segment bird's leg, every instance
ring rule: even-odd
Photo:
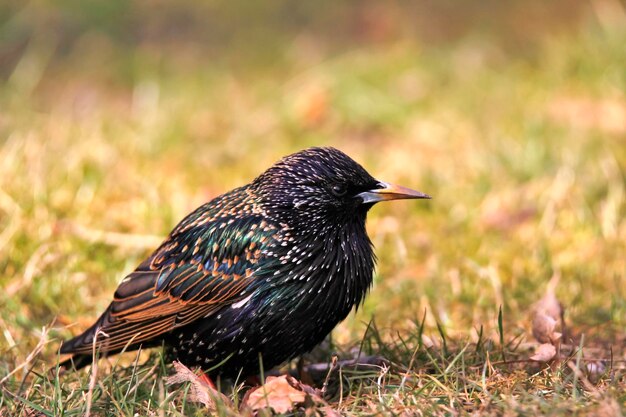
[[[297,378],[302,382],[308,385],[314,385],[315,382],[309,374],[306,369],[304,358],[300,356],[297,362],[296,369],[297,374]]]
[[[245,384],[253,387],[262,385],[259,376],[253,375],[245,378],[244,383],[245,381]]]
[[[296,370],[301,380],[304,366],[304,360],[302,356],[300,356],[297,361],[296,368]]]
[[[305,365],[301,371],[292,372],[292,376],[298,377],[297,372],[307,375],[310,380],[315,382],[315,385],[320,385],[328,379],[329,375],[335,372],[340,368],[364,369],[370,369],[373,367],[389,366],[391,362],[385,358],[380,356],[375,355],[373,356],[361,356],[357,358],[345,360],[334,360],[330,363],[326,362],[322,363],[316,363]]]
[[[208,375],[201,370],[201,368],[198,368],[197,371],[199,379],[211,388],[216,391],[217,391],[217,389],[214,383]]]

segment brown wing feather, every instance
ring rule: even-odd
[[[214,302],[195,303],[191,301],[182,301],[163,293],[154,292],[155,283],[159,273],[155,271],[146,272],[139,270],[129,275],[120,285],[113,301],[95,324],[81,335],[63,344],[60,353],[70,353],[87,354],[93,351],[93,338],[98,330],[102,332],[98,335],[97,348],[103,352],[114,352],[140,345],[145,342],[149,342],[156,338],[177,328],[188,324],[201,317],[209,315],[224,304],[222,300],[228,300],[228,297],[221,297]],[[242,297],[238,297],[229,302],[235,302]]]
[[[227,218],[219,221],[227,226],[220,229],[222,234],[235,233],[228,228],[236,227],[236,234],[241,237],[236,244],[231,244],[227,251],[217,245],[209,246],[212,250],[206,251],[203,258],[187,258],[188,245],[172,243],[178,234],[174,231],[158,250],[122,281],[115,293],[113,301],[93,326],[77,337],[62,344],[61,353],[90,354],[93,349],[93,339],[98,329],[104,333],[98,336],[97,347],[100,351],[111,353],[140,346],[154,344],[165,334],[175,329],[186,325],[202,317],[207,317],[222,306],[235,303],[246,297],[246,292],[255,281],[264,265],[262,247],[270,242],[276,228],[261,219],[249,219],[245,224],[236,223],[232,226]],[[251,233],[263,227],[264,234]],[[215,230],[217,226],[203,225]]]

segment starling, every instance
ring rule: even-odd
[[[74,355],[62,366],[79,368],[91,363],[94,345],[102,354],[109,355],[134,349],[164,345],[173,358],[190,367],[199,367],[210,375],[228,378],[258,374],[261,358],[265,369],[269,369],[308,351],[321,342],[354,306],[359,306],[371,285],[375,261],[372,244],[366,232],[365,223],[367,211],[377,202],[398,199],[421,199],[430,197],[423,193],[376,180],[360,165],[344,153],[334,148],[310,148],[285,157],[248,184],[215,198],[192,212],[177,225],[158,249],[121,281],[108,308],[90,328],[80,335],[62,344],[60,353]]]

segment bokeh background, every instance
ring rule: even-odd
[[[372,315],[384,337],[395,338],[396,332],[414,328],[425,313],[429,332],[440,322],[448,334],[475,339],[481,325],[492,335],[501,305],[508,337],[527,335],[529,307],[545,292],[548,279],[560,273],[557,295],[565,308],[567,322],[590,343],[624,344],[626,321],[626,8],[619,0],[362,1],[191,1],[3,1],[0,10],[0,375],[9,371],[36,345],[41,327],[54,322],[53,338],[67,337],[85,328],[107,305],[118,281],[147,255],[185,214],[214,196],[248,182],[283,155],[314,145],[339,147],[361,163],[376,177],[430,193],[433,201],[386,204],[371,211],[368,228],[380,259],[375,285],[363,308],[335,331],[335,340],[345,344],[359,342]],[[57,345],[54,341],[44,347],[44,360],[55,361]]]

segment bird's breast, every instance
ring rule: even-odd
[[[323,316],[336,323],[345,318],[353,306],[360,304],[371,285],[374,267],[374,256],[371,244],[363,228],[352,230],[334,230],[328,233],[312,233],[295,238],[291,236],[286,238],[292,242],[276,255],[280,264],[270,280],[273,294],[269,294],[270,298],[279,299],[285,298],[300,315]]]

